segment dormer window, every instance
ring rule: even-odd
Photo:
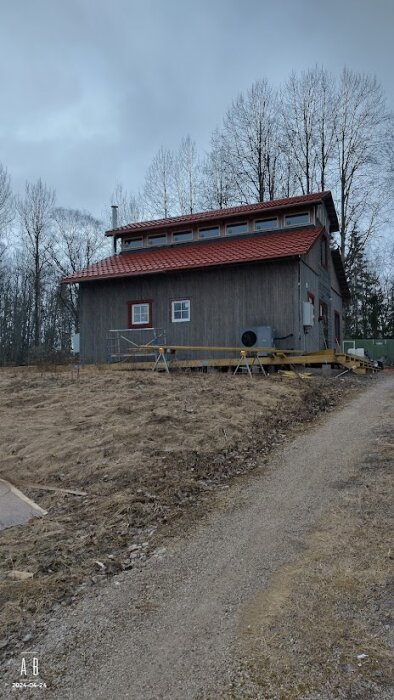
[[[167,239],[167,238],[165,234],[163,235],[148,236],[148,245],[149,247],[166,245]]]
[[[175,243],[180,243],[189,242],[193,240],[193,232],[191,231],[183,231],[179,232],[176,232],[172,234],[172,242]]]
[[[122,241],[122,248],[126,250],[138,249],[143,247],[143,239],[141,238],[137,238],[135,239],[127,239]]]
[[[254,230],[257,231],[266,231],[273,230],[278,228],[278,221],[277,217],[273,218],[272,218],[260,220],[254,222]]]
[[[219,227],[211,227],[209,228],[203,228],[199,229],[199,239],[209,239],[217,237],[219,237],[220,233]]]
[[[304,213],[289,215],[285,215],[285,226],[288,227],[298,226],[302,225],[306,225],[310,223],[310,215],[308,211]]]
[[[248,226],[246,222],[244,223],[230,224],[226,225],[226,232],[225,230],[226,235],[235,235],[240,234],[247,233],[248,229]]]

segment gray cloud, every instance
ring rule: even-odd
[[[16,188],[21,189],[25,180],[40,177],[57,190],[58,203],[64,206],[86,208],[100,215],[117,181],[136,191],[142,186],[145,169],[161,144],[174,148],[184,134],[190,133],[202,149],[208,147],[210,134],[234,96],[263,75],[275,84],[281,83],[292,69],[299,70],[318,63],[338,73],[344,64],[355,70],[375,73],[386,89],[389,102],[394,105],[392,78],[393,51],[391,33],[394,16],[394,6],[391,0],[332,0],[329,4],[306,0],[172,0],[115,0],[111,3],[100,0],[15,0],[11,3],[0,0],[0,160],[9,168]]]

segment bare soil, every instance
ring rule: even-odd
[[[132,571],[124,570],[114,577],[98,576],[98,583],[68,606],[52,607],[44,636],[37,629],[6,663],[5,690],[17,679],[19,658],[33,648],[40,664],[40,677],[47,685],[47,694],[59,700],[107,700],[112,697],[146,700],[384,700],[393,699],[392,548],[389,540],[393,522],[390,498],[392,492],[393,378],[388,373],[363,392],[282,444],[267,458],[255,451],[256,466],[226,489],[218,489],[199,506],[184,508],[178,519],[157,528],[152,540],[163,530],[167,534],[147,557],[138,545]],[[37,693],[27,690],[24,697],[37,697]],[[308,405],[313,397],[303,396]]]
[[[0,371],[0,391],[3,398],[0,409],[0,475],[17,486],[49,512],[47,516],[0,532],[0,652],[7,656],[26,638],[37,637],[41,619],[49,612],[73,602],[85,589],[148,558],[157,549],[164,536],[183,531],[213,504],[215,493],[226,487],[230,478],[247,473],[264,460],[273,448],[321,413],[329,410],[370,381],[351,378],[295,380],[255,377],[253,381],[243,376],[234,377],[223,374],[175,374],[167,376],[141,372],[118,372],[96,369],[84,369],[78,377],[70,371],[42,371],[26,368]],[[85,491],[86,497],[31,488],[29,484]],[[26,581],[11,580],[7,575],[14,569],[34,574]]]

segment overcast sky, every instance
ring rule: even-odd
[[[24,182],[40,177],[57,191],[57,201],[60,206],[86,209],[100,216],[117,182],[136,192],[142,187],[145,171],[159,146],[176,147],[181,137],[190,133],[201,150],[208,148],[210,135],[234,97],[262,76],[277,86],[285,80],[291,70],[301,70],[319,64],[338,74],[344,65],[354,70],[375,74],[386,90],[389,105],[394,108],[393,53],[394,0],[194,0],[0,0],[0,161],[10,170],[15,190],[23,190]]]

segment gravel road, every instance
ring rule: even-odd
[[[52,669],[57,681],[53,695],[58,699],[85,699],[132,698],[138,700],[165,698],[170,700],[219,696],[228,679],[229,672],[236,663],[236,638],[247,603],[266,587],[270,577],[279,567],[295,558],[302,548],[306,534],[312,530],[337,493],[335,482],[346,477],[373,443],[376,430],[392,404],[394,376],[381,376],[366,392],[354,399],[344,408],[329,415],[277,452],[269,462],[219,496],[217,507],[188,536],[173,539],[143,566],[112,579],[95,596],[90,595],[73,608],[54,616],[45,641],[38,649],[44,676]]]

